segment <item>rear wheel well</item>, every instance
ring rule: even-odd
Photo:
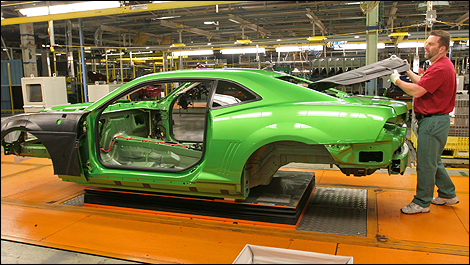
[[[242,180],[242,187],[246,189],[260,185],[268,185],[272,178],[279,168],[292,162],[318,164],[335,164],[334,160],[326,148],[321,144],[313,144],[311,145],[295,141],[277,141],[262,146],[252,153],[245,163]]]

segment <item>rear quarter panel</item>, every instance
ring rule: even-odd
[[[208,140],[208,151],[206,155],[205,171],[225,176],[229,179],[238,179],[245,163],[251,154],[259,148],[268,143],[279,141],[296,141],[308,144],[368,143],[375,142],[384,125],[385,121],[394,115],[393,108],[358,104],[344,104],[344,102],[304,102],[264,105],[259,101],[210,111],[211,129],[211,136]]]

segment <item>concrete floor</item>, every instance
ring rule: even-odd
[[[50,247],[38,246],[31,244],[15,242],[10,239],[12,238],[4,235],[7,230],[9,225],[3,226],[4,222],[3,221],[4,205],[2,204],[2,230],[1,253],[1,263],[4,264],[57,264],[126,264],[139,263],[139,262],[127,260],[114,258],[117,256],[102,254],[105,256],[94,255],[77,252]],[[333,178],[341,178],[344,182],[344,178],[339,175],[342,175],[336,167],[324,164],[313,165],[309,164],[292,163],[284,167],[285,170],[313,171],[318,172],[320,177],[320,172],[325,172],[323,175],[327,174],[333,176],[339,176]],[[29,164],[33,165],[33,160],[40,169],[40,167],[47,168],[50,172],[50,165],[47,159],[35,159],[28,160],[23,160],[23,163],[13,164],[20,169],[26,169]],[[19,177],[22,174],[18,175],[12,172],[17,172],[11,164],[2,166],[2,184],[5,179],[12,179],[12,174]],[[462,177],[467,180],[462,180],[468,184],[468,181],[469,170],[465,168],[459,169],[448,169],[449,175],[453,176]],[[380,183],[374,182],[372,178],[358,178],[348,177],[350,183],[356,183],[364,180],[368,183],[375,183],[373,184],[366,184],[369,185],[381,185]],[[360,254],[354,254],[358,263],[369,263],[369,260],[361,260]],[[115,241],[117,245],[127,245],[126,239],[121,238]],[[415,174],[416,172],[414,168],[408,168],[404,177],[411,174]],[[4,198],[8,198],[8,191],[4,190],[2,185],[2,202]],[[196,240],[197,237],[190,239],[192,237],[188,235],[189,238],[181,237],[183,238],[177,239],[182,241],[189,240],[191,241]],[[325,241],[319,245],[322,249],[324,246],[328,246],[333,243]],[[63,229],[56,228],[54,229],[59,229],[56,235],[60,237],[60,233],[66,230],[71,230],[69,228],[64,228],[65,230],[59,231]],[[468,197],[468,187],[467,192],[459,193],[462,198]],[[441,216],[437,210],[441,210],[440,206],[433,210],[435,215]],[[413,191],[412,185],[409,185],[405,188],[409,190],[410,195]],[[459,255],[458,261],[462,259],[468,261],[468,255],[466,258]],[[421,217],[415,216],[418,218],[425,218],[423,217],[433,218],[431,214],[424,214],[428,216]],[[151,260],[150,263],[158,263],[163,262],[158,260]],[[376,172],[380,174],[386,173],[386,170],[380,170]],[[51,187],[46,190],[54,190],[54,185],[48,183]],[[446,255],[433,253],[429,253],[429,255],[440,255],[444,257]],[[70,184],[57,180],[61,185]],[[317,249],[313,250],[322,253],[329,253],[326,251],[320,251]],[[2,153],[2,164],[4,164],[5,157]],[[424,252],[408,251],[412,253],[415,252],[419,255]],[[401,204],[393,208],[400,207],[401,207],[404,202],[400,202]],[[386,227],[386,226],[379,223],[379,227]],[[44,222],[49,223],[48,218],[44,220]],[[434,263],[442,263],[438,259]],[[260,234],[259,239],[260,240],[264,237]],[[342,242],[348,244],[342,239],[338,239]],[[163,263],[170,263],[172,262],[167,260]],[[463,204],[458,206],[464,207],[466,205]],[[400,218],[408,218],[408,216],[404,216]],[[32,243],[37,243],[43,240],[40,240]],[[53,228],[55,225],[48,224]],[[327,237],[328,237],[328,234],[322,234]],[[12,156],[7,156],[9,160]],[[60,223],[56,225],[60,228]],[[401,225],[406,227],[406,223]],[[369,250],[364,250],[365,254]],[[214,231],[218,234],[223,231],[218,232]],[[320,232],[318,235],[323,236]],[[167,244],[175,243],[174,241]],[[14,162],[12,158],[10,162]],[[385,187],[389,187],[387,183]],[[37,220],[33,222],[41,222]],[[343,248],[344,248],[345,244],[342,244]],[[24,242],[29,242],[21,239]],[[43,238],[45,242],[47,239]],[[7,209],[4,210],[8,213]],[[57,178],[56,177],[51,176],[53,178]],[[395,221],[393,225],[396,225]],[[155,223],[154,225],[160,225]],[[468,236],[468,230],[467,232],[467,238]],[[231,251],[235,253],[235,250]],[[147,263],[147,260],[143,261]],[[15,170],[11,172],[10,170]],[[396,211],[400,208],[397,208]],[[391,180],[387,180],[387,182]]]
[[[142,264],[137,262],[92,255],[57,249],[38,246],[27,244],[4,240],[1,240],[1,264]]]

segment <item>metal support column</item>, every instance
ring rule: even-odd
[[[179,65],[178,69],[181,70],[183,69],[183,56],[180,55],[179,58]],[[182,40],[182,30],[178,30],[179,36],[179,43],[183,43]]]
[[[87,78],[86,73],[85,56],[83,44],[83,38],[82,25],[82,21],[80,17],[79,19],[79,30],[80,44],[80,48],[82,56],[81,55],[82,72],[83,94],[83,98],[84,102],[88,102],[87,91]]]
[[[367,43],[366,52],[366,65],[374,63],[378,61],[378,53],[377,49],[378,37],[378,16],[379,12],[378,8],[374,8],[371,12],[366,14],[366,45]],[[373,79],[366,83],[366,95],[378,95],[377,86],[377,79]]]
[[[38,76],[37,70],[36,53],[36,47],[35,43],[34,34],[33,23],[29,23],[25,24],[19,24],[20,29],[20,33],[22,53],[23,64],[24,76],[28,77],[32,75]]]
[[[167,52],[163,52],[163,72],[169,71],[168,70],[168,63],[167,56]]]
[[[71,20],[67,20],[66,23],[66,39],[67,61],[67,65],[68,73],[69,77],[75,77],[75,72],[73,58],[72,38],[72,24]]]

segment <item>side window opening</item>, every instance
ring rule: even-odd
[[[205,108],[208,98],[210,86],[210,82],[180,82],[185,87],[179,95],[174,95],[175,99],[169,109],[161,108],[159,101],[165,88],[174,86],[175,82],[146,84],[133,90],[128,94],[109,105],[101,114],[98,121],[97,136],[99,143],[98,153],[102,164],[107,167],[135,170],[170,171],[178,171],[185,170],[199,161],[203,154],[203,144],[205,129]],[[195,133],[189,134],[185,131],[189,121],[197,121],[195,125]],[[185,89],[196,83],[200,83],[190,89]]]
[[[246,89],[237,84],[227,81],[221,80],[218,81],[216,90],[214,96],[213,100],[212,107],[218,107],[232,105],[247,101],[255,100],[256,96]]]
[[[207,106],[209,99],[209,94],[210,90],[213,85],[213,81],[206,81],[204,82],[195,82],[186,86],[178,96],[176,100],[172,105],[171,115],[172,121],[171,131],[175,141],[182,142],[203,142],[204,140],[205,125],[206,119]]]

